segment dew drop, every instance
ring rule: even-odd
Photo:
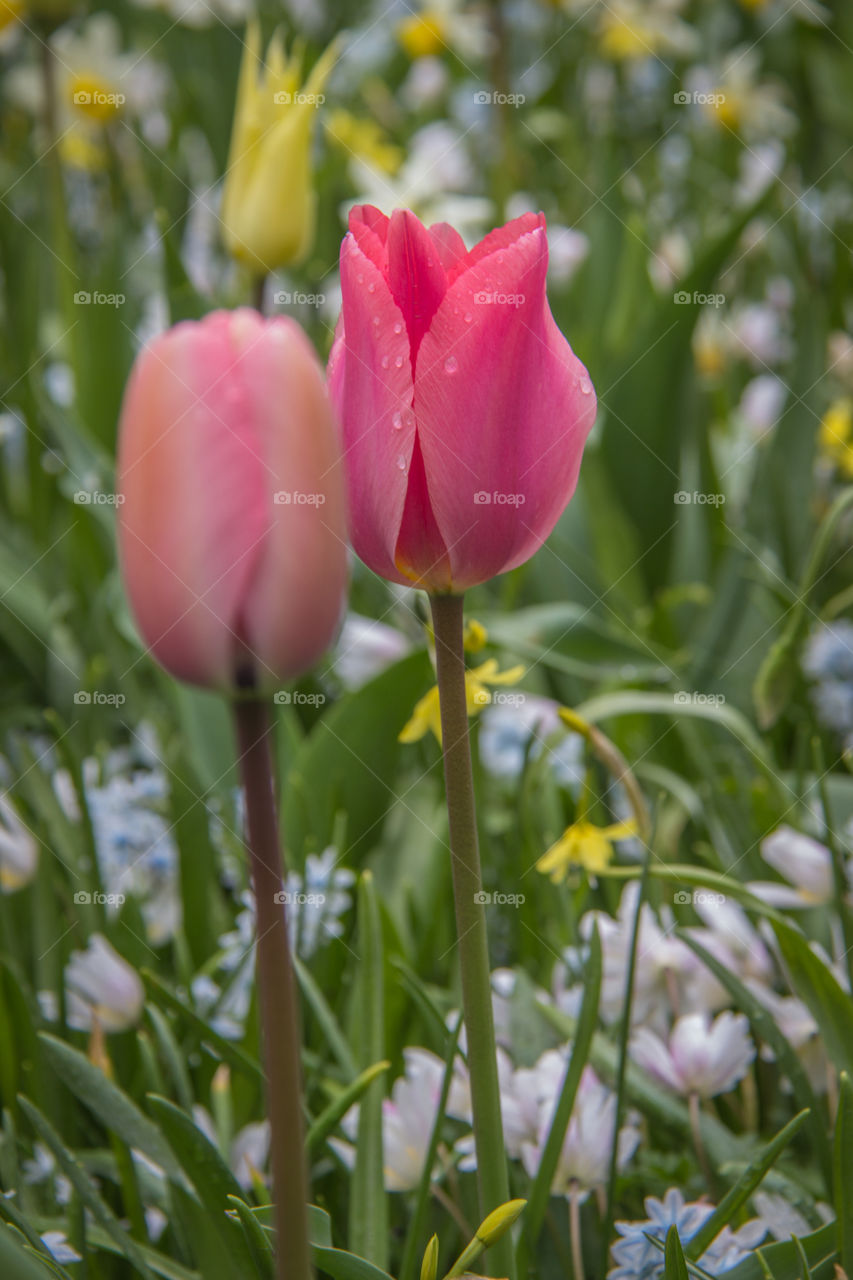
[[[392,417],[392,425],[395,430],[402,430],[403,422],[402,414],[397,410]]]
[[[396,355],[394,363],[397,368],[401,368],[403,363],[403,359],[402,355]]]
[[[375,293],[375,284],[372,280],[368,285],[368,293]]]
[[[406,458],[402,454],[397,457],[397,468],[402,471],[406,470]]]
[[[373,325],[378,327],[380,323],[380,319],[379,316],[374,316],[372,320]]]
[[[393,330],[395,334],[401,333],[402,329],[402,323],[398,321],[394,323]]]
[[[464,316],[464,321],[467,323],[471,323],[473,316],[471,312],[466,312]]]
[[[580,381],[579,387],[581,394],[588,395],[592,393],[592,384],[588,377],[583,376]]]
[[[385,369],[389,368],[390,362],[390,358],[386,355],[381,358],[381,366]]]
[[[363,273],[358,273],[357,278],[358,283],[361,284],[364,282],[364,277]]]
[[[452,374],[456,372],[458,368],[458,361],[456,357],[451,355],[445,361],[445,370],[448,374]]]

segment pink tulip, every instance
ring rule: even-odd
[[[329,362],[330,391],[342,422],[353,546],[364,562],[384,578],[436,592],[460,592],[525,562],[550,533],[575,489],[584,443],[594,421],[596,402],[590,379],[553,320],[545,294],[548,251],[544,216],[529,213],[493,231],[469,253],[454,228],[440,223],[427,230],[410,211],[396,210],[390,219],[369,205],[353,209],[341,252],[342,319]]]
[[[199,322],[183,322],[153,341],[137,358],[125,395],[120,424],[118,460],[118,540],[124,580],[142,636],[159,662],[178,678],[219,689],[269,688],[302,673],[316,661],[334,637],[346,599],[346,559],[343,487],[335,425],[316,356],[304,332],[290,318],[264,319],[249,309],[211,314]]]

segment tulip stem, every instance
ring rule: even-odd
[[[299,1021],[295,983],[282,892],[282,862],[274,794],[271,744],[272,724],[268,702],[250,698],[233,703],[239,759],[246,806],[248,855],[257,916],[257,976],[271,1138],[271,1160],[276,1236],[276,1273],[279,1280],[310,1280],[313,1274],[307,1226],[308,1177],[303,1150]]]
[[[463,597],[436,594],[430,597],[436,654],[453,883],[466,1034],[481,1219],[509,1199],[507,1161],[504,1149],[491,992],[486,917],[481,891],[482,886],[468,725],[463,638]],[[515,1279],[515,1263],[509,1232],[489,1250],[490,1274]]]

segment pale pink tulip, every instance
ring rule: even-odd
[[[120,422],[118,461],[118,533],[121,564],[130,601],[143,638],[159,662],[178,678],[209,687],[265,689],[300,675],[316,661],[334,637],[343,610],[346,588],[345,517],[338,442],[319,363],[304,332],[289,318],[264,319],[250,309],[214,313],[199,322],[183,322],[155,340],[138,356],[126,391]]]

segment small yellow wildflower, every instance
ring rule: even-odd
[[[502,672],[498,671],[497,659],[490,659],[477,668],[467,671],[465,677],[467,710],[470,718],[491,701],[491,695],[487,686],[515,684],[524,674],[524,667],[519,665]],[[430,730],[441,745],[442,740],[439,692],[436,684],[418,701],[411,717],[399,735],[398,740],[404,743],[412,743],[421,739]]]
[[[565,880],[569,867],[581,866],[591,874],[600,873],[608,868],[613,856],[612,842],[628,838],[637,834],[637,823],[632,819],[601,828],[583,818],[567,827],[563,834],[536,863],[537,869],[544,874],[548,874],[554,883],[560,883]]]
[[[485,627],[475,619],[470,619],[465,622],[463,641],[464,648],[467,652],[474,653],[480,652],[486,645],[488,641],[488,635]]]
[[[853,478],[853,445],[850,440],[853,429],[853,400],[845,396],[833,402],[826,411],[821,422],[818,441],[820,452],[837,466],[846,478]]]
[[[326,132],[331,140],[359,159],[363,160],[376,169],[392,175],[398,171],[405,157],[403,149],[388,141],[381,128],[374,120],[356,117],[342,107],[331,112],[326,124]]]
[[[436,9],[426,8],[418,14],[413,14],[399,23],[396,29],[397,37],[404,51],[410,59],[414,60],[422,57],[439,55],[448,45],[448,33],[444,15]]]

